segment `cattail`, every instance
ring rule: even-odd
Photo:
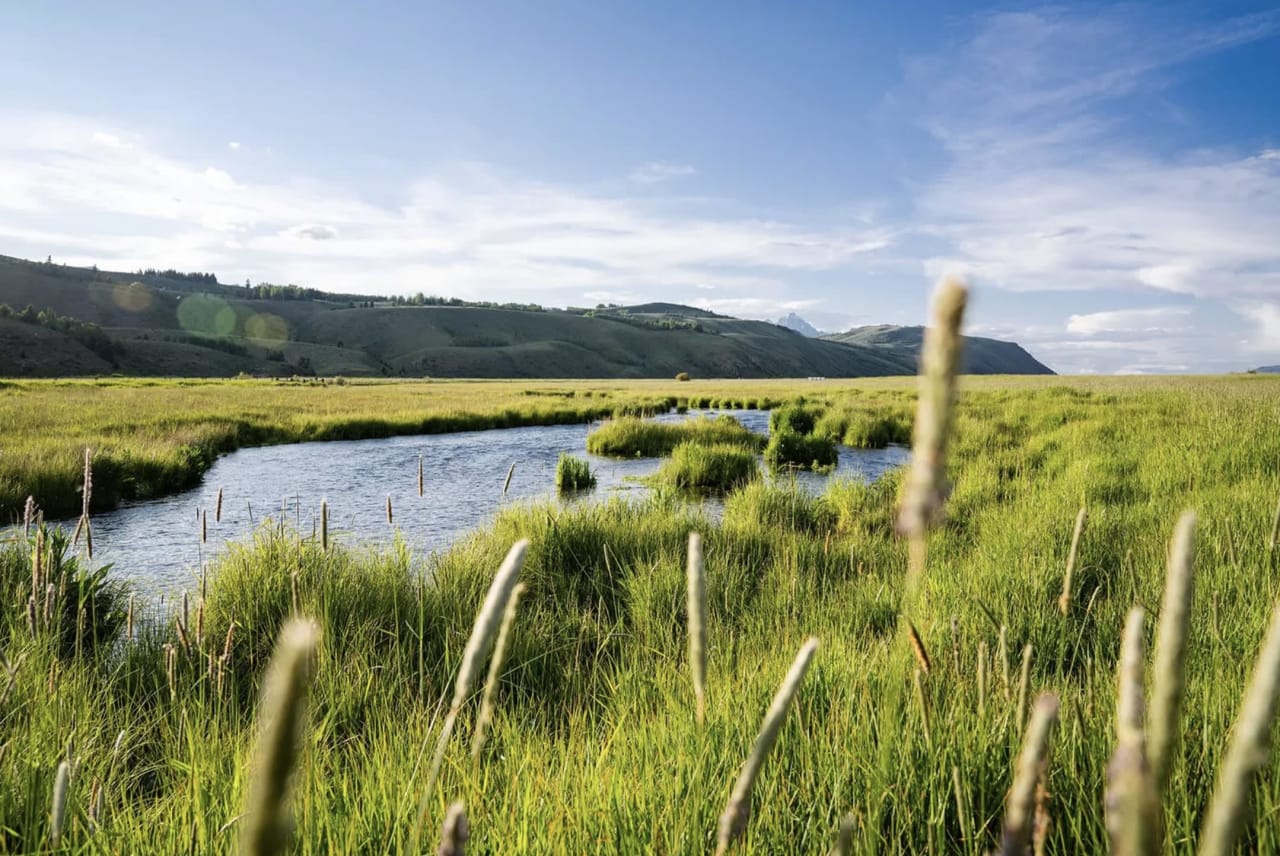
[[[1015,712],[1016,720],[1015,724],[1018,730],[1022,729],[1026,721],[1030,674],[1030,668],[1033,650],[1032,643],[1026,643],[1023,652]]]
[[[34,596],[30,596],[27,602],[27,623],[33,638],[36,636],[39,623],[38,613]]]
[[[954,799],[956,804],[956,813],[962,839],[967,845],[970,841],[972,824],[970,819],[959,769],[958,767],[952,766],[952,782]]]
[[[323,551],[327,552],[328,548],[328,509],[327,500],[322,499],[320,509],[321,544]]]
[[[163,647],[166,676],[168,685],[170,692],[171,700],[176,699],[176,648],[170,643],[166,643]]]
[[[985,720],[987,689],[987,668],[988,652],[986,640],[980,640],[978,644],[977,683],[978,701],[977,708],[979,720]]]
[[[36,509],[34,498],[33,496],[28,496],[24,506],[23,522],[24,530],[24,537],[29,537],[31,527],[34,522]],[[1277,519],[1280,520],[1280,515]]]
[[[912,649],[921,670],[926,674],[930,673],[931,662],[921,638],[914,625],[908,620],[907,624],[908,634]]]
[[[215,504],[215,522],[220,524],[223,501],[223,489],[220,487],[217,492]]]
[[[1228,856],[1233,852],[1248,813],[1253,776],[1266,763],[1268,756],[1268,739],[1276,714],[1276,706],[1280,696],[1280,605],[1277,605],[1247,688],[1225,757],[1218,771],[1217,781],[1201,834],[1200,856]]]
[[[265,682],[259,716],[259,732],[255,749],[248,801],[246,807],[241,852],[250,856],[266,856],[287,850],[292,835],[292,820],[285,804],[290,775],[295,765],[300,740],[305,724],[306,699],[311,679],[318,639],[318,628],[310,620],[292,619],[282,628]]]
[[[692,682],[696,701],[696,719],[699,724],[703,723],[705,714],[707,655],[707,599],[703,549],[700,533],[690,533],[688,544],[687,563],[687,602],[689,658]]]
[[[835,844],[829,852],[829,856],[848,856],[852,851],[853,836],[855,829],[855,821],[852,814],[847,814],[841,819]]]
[[[394,526],[394,518],[393,513],[392,498],[389,493],[386,498],[386,518],[389,526]]]
[[[224,644],[220,659],[224,662],[228,661],[231,655],[234,632],[237,623],[233,621],[229,623],[224,640]]]
[[[201,524],[201,543],[203,544],[207,543],[207,511],[202,509],[200,522]]]
[[[506,606],[485,683],[471,751],[473,760],[478,760],[487,736],[487,729],[492,720],[495,707],[495,697],[501,670],[510,642],[510,634],[516,617],[519,600],[527,589],[523,583],[519,583],[514,588]]]
[[[82,515],[81,519],[85,536],[86,552],[89,559],[93,559],[93,549],[90,513],[92,490],[92,449],[85,448],[82,494]],[[77,531],[81,528],[78,524]],[[73,543],[77,540],[73,537]]]
[[[437,852],[437,856],[465,856],[465,844],[469,837],[469,830],[465,808],[465,801],[457,800],[449,805],[442,828],[441,839]]]
[[[51,842],[55,847],[59,844],[65,821],[68,798],[70,771],[70,764],[66,759],[59,763],[55,776],[52,797],[51,826]]]
[[[196,616],[196,622],[195,643],[197,648],[203,650],[204,646],[204,625],[205,607],[204,600],[202,599],[197,603]]]
[[[1074,571],[1077,560],[1079,544],[1087,513],[1086,508],[1082,507],[1079,511],[1076,519],[1063,580],[1063,589],[1058,604],[1061,614],[1066,615],[1069,609]]]
[[[956,279],[943,277],[934,296],[933,321],[926,333],[922,348],[918,402],[912,444],[912,460],[898,517],[898,531],[912,539],[912,563],[908,574],[916,579],[923,570],[925,533],[942,520],[943,504],[950,490],[946,475],[947,448],[952,426],[956,384],[964,338],[960,332],[968,291],[966,286]]]
[[[929,710],[924,689],[921,669],[916,669],[913,673],[913,680],[915,693],[920,710],[923,735],[925,739],[926,746],[931,752],[933,748],[931,733]]]
[[[1195,543],[1196,515],[1187,511],[1179,519],[1172,543],[1157,632],[1150,719],[1147,740],[1147,756],[1155,789],[1159,795],[1167,785],[1171,766],[1171,755],[1179,728],[1179,720],[1185,685],[1185,667],[1189,619],[1194,589],[1193,562]]]
[[[101,812],[103,793],[103,787],[100,778],[95,778],[91,786],[90,796],[90,800],[87,812],[88,829],[90,833],[96,832]]]
[[[764,762],[777,739],[791,704],[803,679],[818,645],[818,640],[811,636],[803,645],[768,708],[752,750],[736,782],[729,800],[719,820],[717,856],[723,856],[734,841],[744,834],[750,815],[750,804],[753,787]]]
[[[420,453],[418,459],[418,481],[417,479],[418,495],[420,498],[424,496],[424,489],[425,485],[424,480],[423,457]]]
[[[505,498],[512,480],[516,464],[513,460],[506,476],[502,492],[502,497]]]
[[[1002,684],[1006,699],[1008,699],[1011,687],[1010,678],[1010,668],[1007,635],[1007,625],[1002,624],[998,632],[997,657],[1001,665],[1001,670]]]
[[[1144,718],[1144,677],[1143,632],[1144,610],[1135,606],[1128,614],[1123,635],[1120,661],[1117,671],[1117,747],[1107,767],[1106,798],[1106,823],[1114,852],[1118,856],[1152,856],[1162,851],[1162,836],[1159,829],[1160,807],[1152,782],[1145,751]]]
[[[32,557],[32,591],[33,595],[41,591],[44,585],[44,562],[46,554],[46,542],[45,531],[42,526],[37,531]]]
[[[1024,856],[1032,839],[1037,786],[1045,770],[1050,736],[1058,716],[1059,702],[1057,696],[1051,693],[1044,693],[1037,698],[1023,741],[1012,786],[1007,797],[1000,852],[1001,856]]]
[[[423,794],[415,834],[416,839],[425,819],[428,798],[438,776],[452,731],[461,708],[471,691],[484,659],[491,649],[501,620],[518,580],[529,544],[528,540],[521,540],[512,547],[496,574],[478,613],[465,649],[455,686],[452,701],[441,730]]]

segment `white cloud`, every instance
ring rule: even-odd
[[[1238,312],[1255,323],[1255,333],[1243,341],[1243,347],[1252,352],[1280,355],[1280,303],[1255,303],[1239,307]]]
[[[1141,334],[1147,336],[1167,335],[1186,332],[1190,329],[1186,322],[1191,314],[1190,309],[1182,307],[1159,307],[1155,308],[1108,311],[1070,315],[1067,324],[1068,332],[1089,336],[1120,333]]]
[[[629,175],[630,180],[638,183],[647,184],[658,183],[677,178],[690,176],[696,174],[696,169],[691,165],[661,161],[652,161],[640,165],[633,169]]]
[[[230,141],[227,145],[230,150],[234,151],[238,151],[241,147],[241,143],[237,141]]]
[[[943,60],[919,60],[908,64],[908,82],[900,101],[912,96],[925,105],[922,121],[952,159],[943,177],[925,189],[918,200],[927,231],[950,247],[925,263],[931,273],[950,265],[967,271],[979,281],[1014,290],[1131,289],[1135,286],[1203,296],[1256,295],[1275,287],[1280,264],[1280,162],[1273,149],[1251,152],[1213,151],[1153,152],[1140,146],[1160,132],[1126,125],[1127,113],[1114,107],[1119,99],[1158,91],[1168,69],[1210,53],[1280,33],[1280,12],[1246,16],[1207,27],[1178,27],[1159,17],[1139,18],[1133,8],[1082,11],[1054,7],[1036,11],[1000,13],[983,18],[972,38]]]
[[[496,299],[536,299],[550,303],[579,302],[585,292],[629,292],[642,299],[686,300],[694,289],[726,288],[741,296],[776,295],[785,300],[791,275],[843,269],[891,244],[894,231],[862,224],[832,226],[694,213],[670,200],[601,194],[516,176],[485,164],[458,164],[408,182],[394,204],[377,204],[348,189],[304,178],[250,180],[213,165],[194,163],[158,150],[142,138],[114,128],[111,135],[131,143],[113,148],[94,142],[101,125],[56,115],[3,122],[4,126],[27,131],[0,139],[0,241],[30,246],[32,254],[126,269],[155,265],[218,271],[228,278],[296,282],[323,288],[380,293],[419,291]]]

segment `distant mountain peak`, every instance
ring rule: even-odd
[[[816,338],[823,336],[821,332],[811,324],[794,312],[790,313],[774,322],[779,326],[784,327],[807,337]]]

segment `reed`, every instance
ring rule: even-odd
[[[249,856],[269,856],[288,850],[292,837],[292,822],[287,804],[289,781],[295,766],[306,717],[306,700],[312,679],[319,634],[315,624],[306,619],[292,619],[282,628],[264,685],[259,716],[259,729],[253,756],[253,770],[242,823],[241,852]]]
[[[947,475],[947,452],[954,419],[956,380],[963,348],[961,329],[968,293],[967,287],[958,280],[947,277],[940,281],[934,299],[933,320],[925,335],[922,350],[917,412],[912,443],[912,459],[898,516],[898,530],[910,539],[912,556],[908,572],[910,580],[918,580],[923,571],[925,538],[927,531],[942,520],[944,502],[950,491]]]
[[[1147,756],[1156,793],[1162,794],[1167,785],[1172,764],[1171,756],[1179,730],[1179,723],[1185,688],[1185,671],[1189,628],[1194,589],[1193,564],[1195,547],[1196,515],[1186,511],[1178,521],[1170,548],[1165,586],[1157,629],[1154,671],[1151,693],[1151,711],[1147,739]]]
[[[1277,704],[1280,699],[1280,604],[1273,611],[1271,621],[1243,698],[1240,712],[1235,723],[1225,756],[1220,766],[1200,838],[1200,856],[1231,856],[1250,812],[1252,782],[1255,775],[1266,763],[1269,756],[1269,736],[1276,717]]]
[[[421,498],[425,496],[425,490],[424,467],[423,457],[420,453],[418,457],[417,482],[418,496]]]
[[[70,774],[70,762],[64,759],[60,762],[55,775],[52,797],[50,832],[51,842],[55,848],[60,845],[66,817],[69,796]]]
[[[555,480],[557,490],[561,492],[570,492],[590,489],[596,485],[597,480],[587,461],[565,453],[561,453],[557,461]]]
[[[449,805],[442,827],[440,843],[437,849],[437,856],[465,856],[465,845],[469,837],[469,828],[467,819],[465,801],[457,800]]]
[[[493,645],[503,616],[516,585],[529,545],[528,540],[522,540],[513,545],[496,574],[477,615],[463,655],[450,706],[439,735],[423,791],[414,838],[418,840],[428,807],[428,799],[438,777],[451,734],[460,711],[468,696],[485,658]]]
[[[392,502],[392,498],[389,493],[386,498],[385,509],[386,519],[388,526],[394,526],[394,518]]]
[[[485,682],[480,709],[475,728],[471,751],[473,762],[478,761],[487,737],[488,728],[493,718],[497,686],[510,642],[510,634],[515,621],[519,602],[527,588],[523,582],[515,586],[506,605]]]
[[[750,817],[752,792],[757,778],[765,760],[776,742],[790,707],[818,646],[818,639],[810,637],[801,648],[766,712],[762,725],[751,752],[735,783],[732,793],[719,821],[716,856],[723,856],[732,844],[744,834]]]
[[[1106,798],[1106,821],[1113,852],[1119,856],[1154,856],[1163,850],[1159,801],[1146,756],[1144,724],[1145,706],[1144,700],[1143,609],[1135,606],[1129,613],[1126,621],[1117,673],[1116,748],[1107,768]]]
[[[215,523],[220,524],[223,504],[223,488],[219,487],[216,495],[215,506]]]
[[[700,726],[704,721],[706,698],[707,642],[707,599],[703,547],[700,533],[690,533],[687,552],[687,599],[688,653],[696,707],[696,720]]]
[[[1001,856],[1024,856],[1032,842],[1037,789],[1045,774],[1050,738],[1058,716],[1059,698],[1051,693],[1043,693],[1036,700],[1018,758],[1013,782],[1007,797],[1000,851]]]
[[[326,499],[322,499],[320,507],[320,530],[322,551],[328,552],[329,547],[328,524],[328,505]]]
[[[504,481],[501,495],[504,499],[508,492],[514,473],[516,465],[516,462],[513,461],[509,468]]]
[[[1082,507],[1077,514],[1063,579],[1063,589],[1058,602],[1059,610],[1064,616],[1068,614],[1071,598],[1073,577],[1077,560],[1080,540],[1086,520],[1087,512],[1086,508]]]

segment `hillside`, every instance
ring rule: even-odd
[[[669,302],[569,310],[470,303],[419,296],[409,299],[330,294],[292,286],[242,286],[221,284],[210,274],[183,274],[176,271],[109,272],[0,257],[0,302],[14,309],[0,330],[4,353],[0,373],[12,376],[65,376],[93,374],[172,376],[290,375],[305,374],[360,376],[660,378],[688,371],[693,377],[845,377],[914,374],[919,339],[860,341],[809,338],[772,323],[737,319]],[[978,373],[1043,373],[1048,370],[1012,343],[991,342],[972,365]]]
[[[1258,373],[1280,373],[1280,365],[1274,365],[1272,366],[1264,366],[1256,368],[1254,371]]]
[[[794,331],[807,337],[816,338],[820,337],[824,334],[806,320],[794,312],[792,312],[787,315],[778,319],[775,323],[778,325]]]
[[[964,371],[973,374],[1054,374],[1052,370],[1037,360],[1017,343],[989,338],[967,336],[964,354]],[[872,325],[855,328],[843,333],[824,336],[824,340],[856,346],[881,349],[894,353],[910,352],[917,355],[923,340],[924,328],[919,326]]]

